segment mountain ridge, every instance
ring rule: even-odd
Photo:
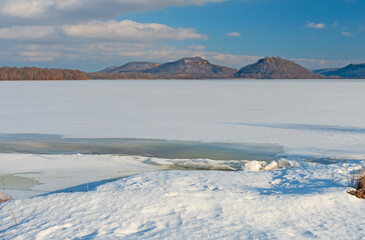
[[[179,76],[193,76],[202,78],[210,78],[229,77],[233,75],[237,70],[235,69],[223,66],[212,64],[208,61],[200,57],[186,57],[188,58],[183,58],[176,61],[162,64],[154,68],[147,70],[143,71],[143,73],[147,73],[155,75],[160,75],[168,77]]]

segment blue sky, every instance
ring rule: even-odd
[[[311,69],[343,66],[349,63],[365,62],[365,1],[361,0],[197,0],[133,0],[5,0],[0,3],[0,65],[17,66],[30,66],[76,68],[88,71],[95,71],[111,65],[121,65],[129,61],[172,61],[182,57],[201,56],[214,63],[240,68],[265,56],[279,56],[293,60]]]

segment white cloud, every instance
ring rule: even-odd
[[[60,1],[56,1],[54,6],[55,6],[56,9],[66,11],[78,10],[82,7],[86,7],[84,5],[85,2],[81,0],[64,0]]]
[[[7,0],[3,0],[3,1],[0,6],[1,12],[2,14],[14,17],[25,18],[33,18],[43,14],[49,7],[53,5],[52,1],[42,0],[13,0],[11,1]]]
[[[75,37],[84,38],[103,39],[123,41],[147,41],[147,42],[159,40],[173,40],[196,39],[207,39],[207,36],[197,33],[194,29],[184,28],[173,28],[162,24],[152,23],[139,23],[129,20],[124,20],[119,22],[114,20],[111,20],[106,22],[98,21],[94,21],[84,24],[63,26],[62,29],[66,35]]]
[[[203,49],[179,48],[165,44],[155,43],[116,42],[100,42],[98,43],[83,43],[61,44],[28,44],[12,45],[5,48],[0,48],[0,53],[7,51],[11,56],[7,61],[22,62],[40,62],[49,61],[52,66],[57,67],[62,63],[68,63],[73,62],[79,64],[84,65],[83,69],[85,69],[84,61],[87,61],[89,71],[101,70],[101,63],[110,63],[110,65],[117,65],[121,62],[146,60],[151,61],[164,62],[173,61],[185,57],[202,56],[213,63],[238,68],[256,61],[261,57],[255,56],[224,54],[219,52],[211,52]],[[90,69],[91,66],[96,66],[94,69]]]
[[[226,35],[232,37],[237,37],[241,36],[241,33],[239,32],[229,32],[231,33],[227,33]]]
[[[111,20],[106,22],[98,21],[93,21],[83,24],[56,26],[17,26],[5,28],[0,28],[0,40],[15,40],[32,41],[36,39],[51,43],[54,41],[71,41],[86,42],[88,39],[101,41],[105,40],[112,41],[121,41],[148,42],[166,40],[175,40],[196,39],[203,40],[207,39],[207,36],[196,32],[195,29],[187,28],[173,28],[166,25],[154,23],[140,23],[129,20],[117,21]],[[205,46],[199,45],[193,47],[202,49]]]
[[[307,28],[318,29],[325,29],[326,27],[327,26],[323,23],[319,23],[309,22],[306,26]]]
[[[0,39],[11,39],[26,40],[30,40],[43,38],[52,35],[54,32],[54,28],[49,26],[13,26],[15,27],[5,28],[0,28]]]
[[[202,45],[192,45],[188,47],[188,49],[195,50],[202,50],[206,49],[206,46]]]
[[[204,40],[208,37],[191,28],[178,28],[156,23],[140,23],[129,20],[120,21],[110,20],[125,14],[147,11],[159,10],[171,6],[183,6],[194,5],[199,6],[212,2],[221,2],[226,0],[89,0],[0,0],[0,57],[7,63],[11,62],[46,61],[53,62],[56,67],[73,60],[81,65],[90,64],[90,59],[111,61],[121,57],[150,58],[172,51],[165,51],[160,42],[171,39],[175,41],[189,39]],[[205,47],[201,44],[190,48],[189,51],[202,51]],[[146,45],[150,47],[145,49]]]
[[[27,19],[31,21],[35,21],[36,24],[43,22],[38,20],[47,20],[47,22],[57,22],[61,24],[83,20],[90,20],[100,18],[108,19],[128,13],[162,9],[166,7],[173,6],[203,5],[209,2],[221,2],[226,0],[144,0],[0,0],[0,19],[2,19],[1,23],[4,27],[6,25],[5,19],[9,24],[17,19]],[[10,17],[13,19],[8,19]]]
[[[352,37],[353,35],[353,33],[347,31],[343,31],[342,30],[341,35],[347,37]]]

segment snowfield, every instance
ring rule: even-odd
[[[6,178],[6,190],[15,200],[0,204],[0,239],[365,239],[364,201],[346,193],[348,181],[347,173],[353,174],[365,165],[365,80],[61,81],[60,82],[0,82],[0,176]],[[98,142],[95,139],[118,138],[166,139],[164,140],[215,142],[215,143],[242,143],[246,146],[275,146],[275,149],[282,149],[273,161],[266,162],[259,159],[242,159],[241,160],[191,159],[155,156],[130,156],[122,153],[80,154],[74,146],[84,146],[86,150]],[[56,145],[47,142],[31,142],[21,138],[36,135],[41,138],[45,136],[55,136],[57,148],[64,145],[71,152],[31,152],[46,145],[48,150]],[[57,135],[42,135],[42,134],[60,134],[66,142],[78,138],[75,145],[57,140]],[[179,145],[166,149],[179,149]],[[212,144],[198,150],[210,148]],[[103,151],[112,145],[102,147]],[[17,152],[22,146],[25,150]],[[12,136],[21,136],[14,140]]]
[[[277,169],[286,169],[299,167],[299,163],[295,161],[291,161],[284,159],[275,160],[269,163],[262,161],[234,160],[229,161],[221,160],[199,159],[169,159],[133,156],[105,155],[93,155],[71,154],[67,155],[57,154],[50,155],[42,154],[0,154],[0,162],[1,168],[0,177],[4,177],[7,193],[16,199],[48,194],[58,192],[83,191],[92,190],[98,186],[117,179],[145,172],[157,171],[163,169],[215,170],[236,171],[265,171]]]
[[[303,162],[301,168],[260,172],[188,171],[161,171],[144,173],[100,186],[96,191],[77,193],[61,193],[45,196],[13,201],[0,206],[0,216],[1,222],[0,233],[3,239],[362,239],[365,235],[364,218],[365,202],[345,193],[346,180],[343,163],[334,165],[323,165]],[[358,168],[363,162],[353,162],[349,164],[351,170]],[[18,223],[16,226],[12,214],[12,209]]]
[[[142,162],[147,159],[142,157],[107,155],[84,155],[80,154],[66,155],[57,154],[53,155],[38,154],[40,155],[28,154],[0,154],[0,162],[1,168],[0,175],[5,176],[7,191],[13,198],[22,198],[51,193],[60,190],[70,192],[71,190],[78,191],[86,191],[87,187],[92,188],[100,184],[105,183],[104,180],[119,178],[128,176],[147,171],[155,171],[160,169],[156,167]],[[89,186],[85,185],[89,182]]]

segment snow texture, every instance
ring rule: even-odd
[[[40,154],[0,154],[0,176],[4,176],[6,187],[6,191],[15,199],[23,198],[59,192],[84,191],[91,190],[100,185],[116,179],[148,171],[157,171],[163,169],[213,170],[238,171],[261,171],[277,169],[286,169],[295,167],[299,167],[299,163],[295,161],[290,161],[283,159],[269,163],[262,161],[233,160],[229,161],[221,161],[206,159],[168,159],[133,156],[103,155],[90,155],[74,154],[68,155],[56,154],[52,155]]]
[[[1,221],[0,234],[3,239],[361,239],[365,237],[364,218],[365,202],[345,193],[346,175],[344,162],[334,165],[323,165],[315,163],[302,163],[301,168],[263,172],[189,171],[160,171],[140,174],[100,186],[96,191],[86,192],[62,193],[13,201],[0,205],[0,217]],[[349,162],[350,170],[356,169],[365,162]],[[14,212],[18,225],[13,222],[12,210]]]
[[[21,198],[50,193],[59,190],[65,191],[78,190],[86,191],[88,187],[90,188],[106,182],[102,182],[109,179],[114,179],[128,176],[147,171],[154,171],[160,169],[156,167],[142,162],[146,159],[142,157],[103,155],[83,155],[79,154],[67,155],[47,155],[41,154],[37,155],[25,154],[0,154],[0,175],[5,176],[5,181],[7,188],[7,192],[14,198]],[[17,178],[24,178],[21,182]]]

